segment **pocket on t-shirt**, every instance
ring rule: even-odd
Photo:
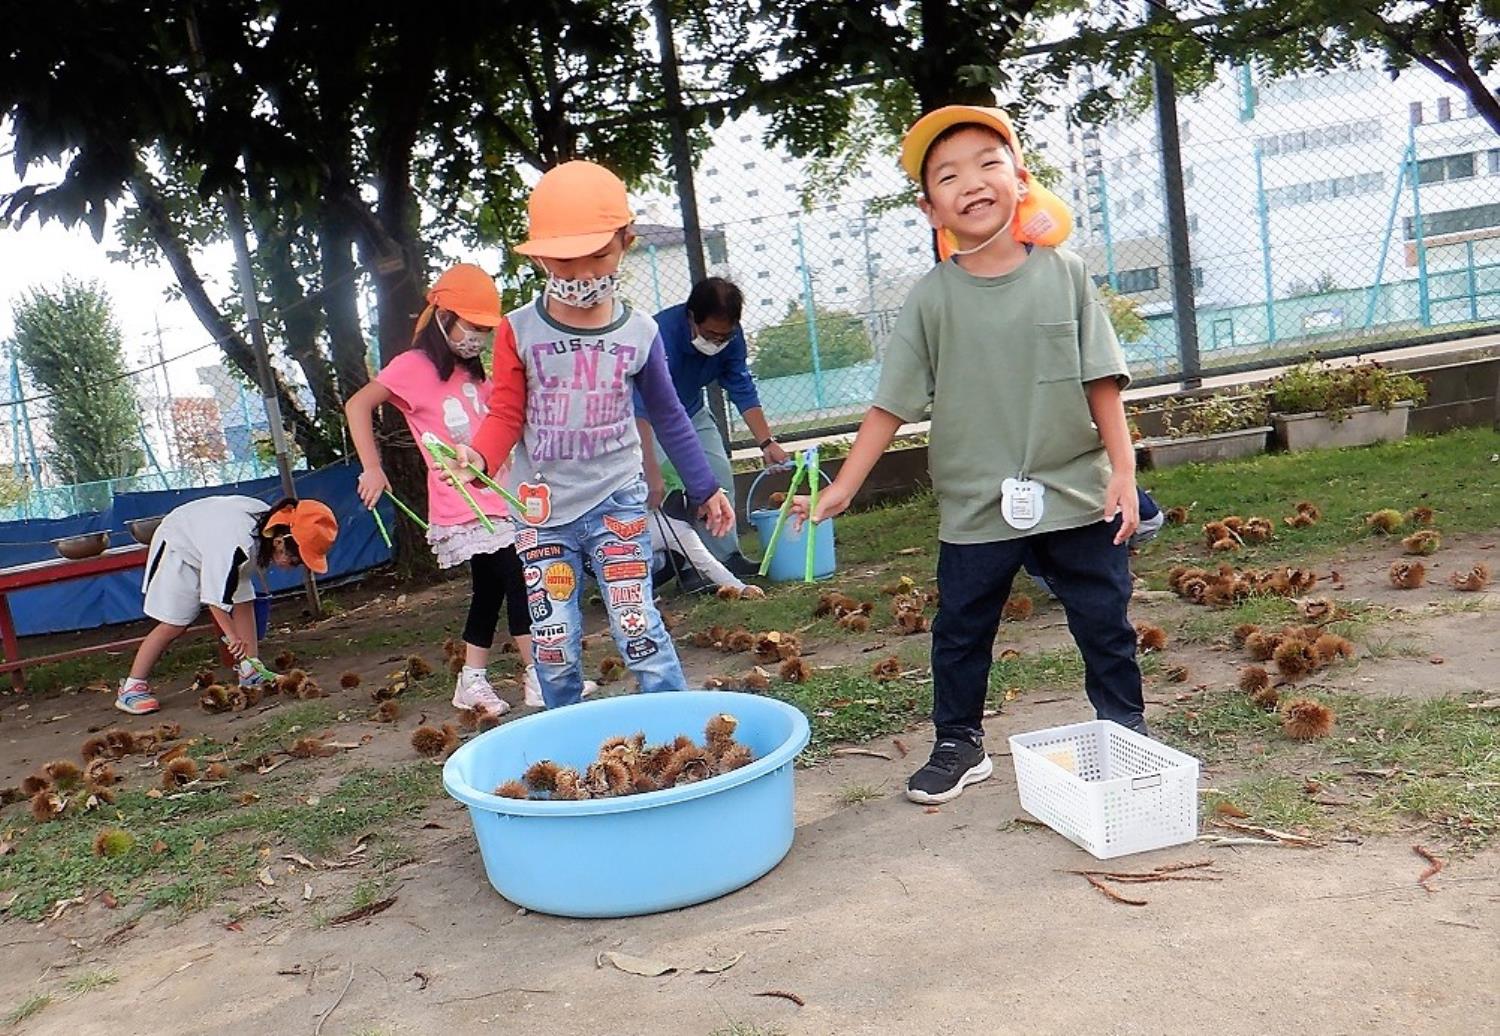
[[[1081,377],[1080,355],[1078,341],[1079,330],[1077,321],[1063,321],[1054,323],[1038,322],[1036,327],[1039,350],[1036,362],[1036,377],[1039,382],[1066,381],[1079,381]]]

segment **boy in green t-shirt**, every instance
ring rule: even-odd
[[[1139,521],[1133,454],[1120,392],[1130,380],[1122,351],[1081,259],[1047,245],[1066,236],[1068,217],[1055,197],[1030,181],[1010,119],[998,109],[954,105],[927,114],[910,129],[903,143],[902,166],[921,186],[920,207],[953,251],[912,288],[886,349],[879,389],[835,482],[820,494],[815,521],[842,513],[902,423],[918,421],[931,404],[930,467],[940,509],[938,583],[941,598],[932,641],[936,743],[929,762],[908,780],[907,797],[922,804],[949,801],[993,771],[983,745],[982,714],[1001,609],[1028,551],[1042,564],[1085,662],[1085,689],[1097,715],[1144,733],[1141,681],[1127,606],[1131,592],[1126,543]]]

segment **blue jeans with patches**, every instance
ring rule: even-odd
[[[616,647],[644,692],[685,690],[686,682],[676,651],[653,602],[650,567],[651,549],[646,510],[647,486],[641,478],[612,494],[578,519],[560,526],[536,528],[536,545],[520,551],[528,593],[533,651],[544,702],[549,709],[578,702],[582,694],[582,619],[579,602],[585,575],[582,561],[587,558],[600,588]]]

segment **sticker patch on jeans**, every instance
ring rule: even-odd
[[[640,662],[658,653],[659,648],[653,641],[643,638],[638,638],[627,641],[625,647],[625,657],[632,662]]]
[[[564,548],[561,544],[551,543],[537,544],[526,550],[522,556],[523,560],[529,564],[539,564],[544,561],[557,559],[564,556]]]
[[[601,562],[607,562],[619,560],[643,560],[644,556],[641,546],[635,543],[623,542],[604,543],[596,552]]]
[[[552,606],[545,591],[537,590],[528,594],[528,604],[530,616],[533,623],[542,622],[550,618],[553,613]]]
[[[549,596],[556,601],[566,601],[573,595],[577,584],[577,577],[572,565],[566,562],[557,562],[548,566],[543,575],[543,584]]]
[[[568,634],[568,627],[566,623],[550,623],[552,624],[533,625],[531,633],[534,643],[541,644],[558,644],[565,640]]]
[[[543,577],[542,570],[538,567],[533,565],[529,565],[524,568],[523,572],[525,584],[528,589],[534,590],[541,586]]]
[[[518,552],[523,553],[537,547],[539,533],[534,529],[520,529],[515,532],[515,546]]]
[[[539,646],[534,649],[534,654],[537,662],[542,664],[559,665],[565,664],[565,656],[562,647]]]
[[[604,526],[617,536],[626,540],[633,539],[643,534],[646,528],[647,518],[644,514],[636,518],[624,520],[606,514],[602,519]]]
[[[648,626],[648,621],[642,609],[637,607],[626,607],[619,610],[616,614],[616,620],[620,630],[626,637],[631,638],[643,636],[647,632]]]
[[[610,583],[645,580],[649,574],[648,567],[644,561],[620,561],[602,565],[602,577],[605,582]]]
[[[518,517],[529,525],[537,526],[545,523],[551,515],[550,487],[544,484],[523,483],[518,486],[516,495],[523,505],[524,509]]]
[[[640,605],[644,603],[644,583],[637,582],[617,585],[610,585],[606,587],[608,604],[611,608],[626,605]]]

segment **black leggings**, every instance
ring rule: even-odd
[[[513,637],[530,634],[530,620],[522,564],[513,545],[487,554],[476,554],[470,560],[473,590],[463,637],[465,642],[476,647],[488,649],[492,646],[502,604],[506,607],[509,634]]]

